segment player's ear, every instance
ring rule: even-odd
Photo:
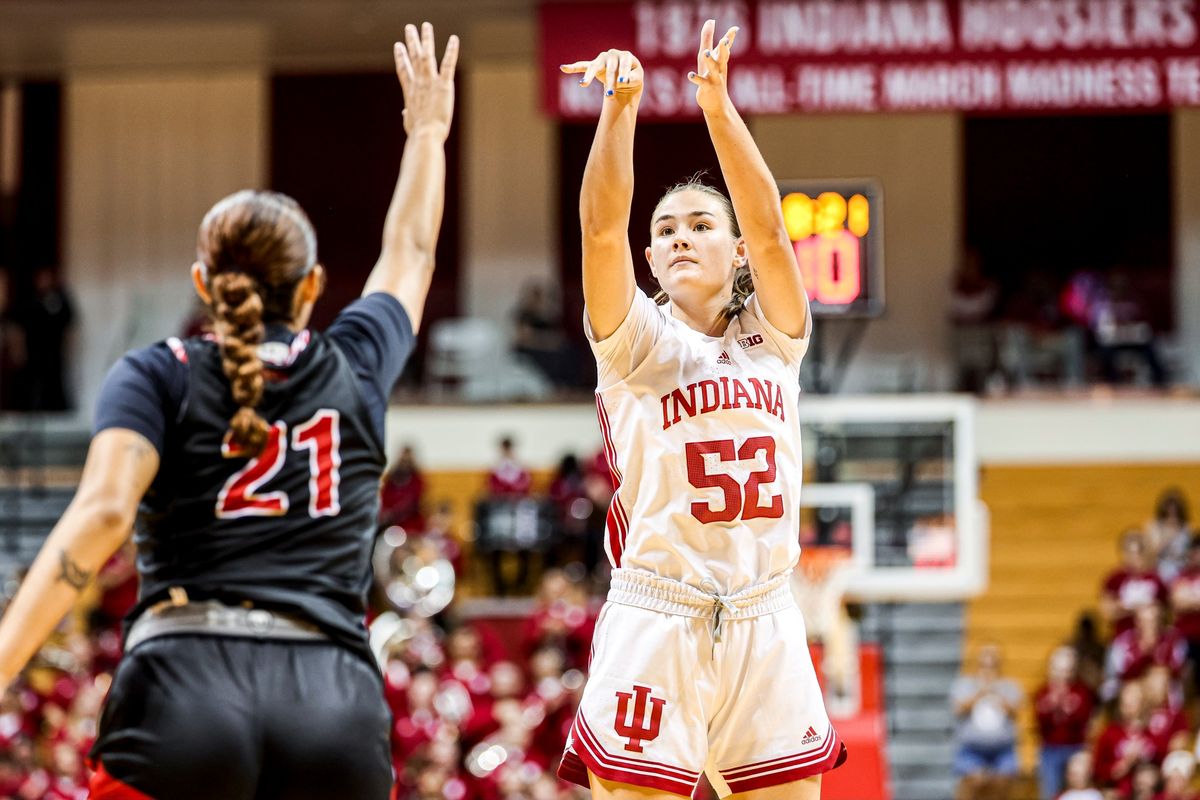
[[[655,279],[657,280],[657,272],[656,274],[652,253],[652,248],[648,245],[645,249],[644,253],[651,272]]]
[[[743,267],[748,264],[749,256],[747,246],[744,237],[738,237],[735,243],[734,262],[735,269]]]
[[[202,262],[198,261],[191,266],[191,275],[194,288],[201,301],[207,306],[211,305],[211,294],[207,286],[207,269]]]

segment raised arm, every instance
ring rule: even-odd
[[[582,61],[560,67],[566,73],[584,73],[580,85],[586,87],[595,79],[603,80],[605,88],[604,104],[582,180],[580,198],[583,286],[586,307],[593,334],[598,341],[614,333],[628,313],[636,286],[633,261],[628,238],[628,228],[634,183],[633,168],[633,144],[637,111],[643,87],[643,72],[637,59],[627,51],[609,50],[588,61]]]
[[[158,470],[159,456],[153,445],[140,434],[126,429],[113,428],[102,431],[92,440],[77,493],[47,539],[0,623],[0,691],[16,677],[74,604],[79,594],[129,535],[139,503]]]
[[[423,23],[419,37],[415,25],[406,25],[406,43],[396,42],[394,49],[395,63],[405,102],[403,116],[406,136],[399,177],[385,220],[381,254],[366,283],[363,293],[388,292],[397,298],[409,316],[414,332],[419,328],[434,267],[435,250],[443,212],[446,167],[444,145],[449,132],[454,106],[454,75],[460,42],[456,36],[449,37],[439,70],[435,57],[434,32],[431,23]]]
[[[696,97],[705,119],[748,251],[752,280],[762,311],[772,325],[793,338],[805,336],[809,323],[809,303],[791,241],[786,232],[777,184],[750,133],[729,97],[727,79],[730,51],[738,29],[733,27],[714,47],[715,20],[708,20],[702,28],[697,70],[687,76],[698,87]]]

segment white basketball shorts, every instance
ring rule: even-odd
[[[831,770],[845,761],[845,749],[829,721],[807,646],[804,621],[792,598],[787,575],[729,597],[706,593],[678,582],[638,571],[618,569],[595,631],[589,677],[558,774],[565,779],[587,787],[589,771],[603,779],[690,797],[702,771],[720,796],[783,784]]]

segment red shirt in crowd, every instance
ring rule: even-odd
[[[1093,693],[1085,684],[1078,681],[1063,687],[1044,686],[1035,694],[1034,707],[1040,735],[1044,745],[1079,745],[1086,740],[1088,725],[1094,705]]]
[[[1152,711],[1147,721],[1147,732],[1154,742],[1156,750],[1156,760],[1161,761],[1170,751],[1170,742],[1177,734],[1190,732],[1187,718],[1181,709],[1173,707],[1170,703]]]
[[[488,493],[494,497],[511,497],[516,498],[528,496],[532,485],[532,477],[529,471],[514,460],[505,458],[501,460],[488,475]]]
[[[1183,638],[1172,628],[1164,630],[1153,646],[1148,648],[1142,645],[1137,631],[1133,629],[1127,630],[1115,637],[1111,646],[1110,657],[1120,680],[1125,681],[1141,678],[1151,666],[1163,666],[1168,668],[1173,676],[1179,677],[1186,661],[1187,645]]]
[[[1200,598],[1200,568],[1194,567],[1187,567],[1172,581],[1171,588],[1172,599],[1178,594],[1182,594],[1195,602]],[[1194,611],[1177,610],[1175,614],[1175,626],[1182,636],[1189,641],[1200,641],[1200,605]]]
[[[1122,796],[1128,795],[1132,787],[1133,768],[1140,761],[1150,761],[1155,759],[1156,753],[1155,743],[1147,730],[1126,725],[1119,722],[1112,722],[1106,727],[1096,743],[1094,754],[1094,773],[1097,783],[1103,787],[1115,787]],[[1122,761],[1126,769],[1119,775],[1115,773]]]
[[[1122,610],[1115,625],[1116,632],[1123,632],[1133,626],[1133,610],[1148,603],[1156,601],[1165,605],[1168,601],[1167,589],[1155,571],[1133,572],[1121,568],[1110,574],[1103,583],[1103,593],[1115,596]]]

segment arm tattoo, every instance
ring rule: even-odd
[[[71,559],[66,549],[61,549],[59,554],[60,572],[58,580],[66,583],[77,591],[82,591],[87,585],[91,579],[91,573],[81,567]]]
[[[153,452],[153,448],[146,445],[147,443],[139,439],[126,445],[125,449],[135,460],[139,462]]]

